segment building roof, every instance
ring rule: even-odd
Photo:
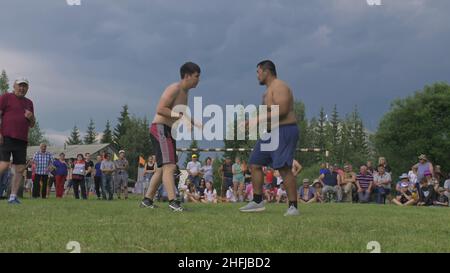
[[[116,152],[112,145],[108,143],[104,144],[100,144],[82,145],[66,145],[65,147],[51,146],[47,146],[47,151],[51,152],[56,158],[61,152],[65,152],[66,158],[76,158],[77,154],[83,154],[87,153],[94,154],[107,149],[111,149]],[[30,158],[34,156],[34,154],[40,150],[39,146],[28,146],[27,149],[27,158]]]

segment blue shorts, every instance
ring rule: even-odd
[[[275,169],[280,169],[286,166],[292,167],[293,162],[296,149],[299,138],[299,127],[295,124],[291,124],[287,125],[281,125],[279,128],[279,138],[278,145],[275,150],[269,151],[265,151],[261,149],[261,144],[267,144],[271,142],[272,138],[270,138],[267,140],[258,140],[250,156],[249,164],[253,165],[266,166],[270,166]]]

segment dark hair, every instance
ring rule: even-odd
[[[81,156],[83,160],[84,158],[83,154],[79,153],[81,154],[77,154],[77,160],[79,156]]]
[[[384,168],[386,167],[382,164],[381,164],[377,166],[379,167],[377,168],[383,167]]]
[[[64,154],[63,152],[58,155],[60,156],[64,155],[65,157],[65,152]]]
[[[182,65],[180,69],[180,73],[181,79],[184,79],[186,75],[191,75],[195,73],[196,72],[201,73],[201,71],[200,67],[196,64],[192,62],[186,62],[186,63]]]
[[[275,64],[271,61],[269,60],[265,60],[258,63],[257,67],[259,67],[263,70],[269,70],[272,75],[276,77],[277,75]]]

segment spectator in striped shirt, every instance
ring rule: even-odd
[[[360,173],[357,175],[356,180],[356,185],[357,183],[359,201],[362,203],[368,203],[369,201],[373,186],[373,176],[369,173],[366,165],[362,165],[360,168]]]
[[[33,195],[32,193],[33,198],[37,198],[41,197],[45,199],[47,194],[47,188],[48,176],[50,171],[52,167],[53,157],[51,153],[47,151],[47,145],[44,143],[40,143],[40,151],[35,153],[33,160],[36,166],[34,182],[33,183]],[[42,188],[40,183],[42,179]]]

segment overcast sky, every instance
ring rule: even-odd
[[[308,118],[317,115],[322,105],[330,113],[335,103],[342,116],[357,105],[367,127],[371,130],[376,130],[379,120],[388,109],[393,99],[407,96],[435,81],[450,81],[450,0],[382,0],[382,6],[368,6],[365,0],[319,0],[309,1],[287,0],[177,0],[81,0],[81,6],[68,6],[65,0],[0,0],[0,69],[6,69],[11,81],[20,74],[30,79],[29,97],[34,101],[36,114],[41,125],[53,143],[61,145],[75,123],[84,132],[91,116],[95,121],[98,131],[103,131],[107,118],[115,123],[123,104],[128,104],[132,114],[152,119],[161,91],[170,83],[179,80],[179,66],[190,59],[202,67],[201,84],[190,94],[202,96],[205,104],[258,104],[265,89],[257,84],[255,64],[264,59],[272,59],[277,66],[279,77],[291,85],[295,97],[305,103]]]

